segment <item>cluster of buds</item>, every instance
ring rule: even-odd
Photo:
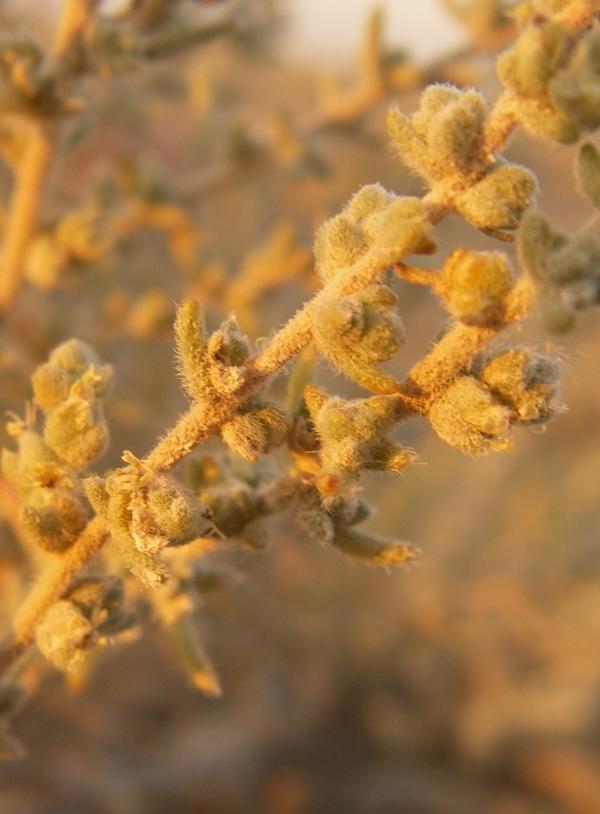
[[[108,437],[102,403],[113,375],[109,365],[102,365],[96,353],[88,346],[78,340],[70,340],[57,347],[50,356],[48,362],[38,367],[32,377],[35,402],[45,415],[43,433],[39,434],[31,427],[15,420],[7,428],[17,439],[17,451],[4,449],[2,453],[2,472],[21,497],[23,527],[34,542],[46,551],[61,552],[70,547],[84,528],[89,518],[89,510],[81,488],[80,473],[104,451]]]
[[[565,143],[571,143],[577,140],[582,132],[594,130],[600,125],[600,36],[597,29],[592,29],[583,35],[561,24],[553,16],[556,12],[568,10],[570,2],[545,3],[551,15],[547,18],[530,10],[527,23],[514,45],[499,57],[497,64],[498,75],[502,84],[514,97],[514,112],[521,124],[534,134]]]
[[[569,236],[556,232],[540,212],[534,210],[524,218],[519,234],[519,254],[521,263],[540,288],[540,298],[544,319],[549,329],[558,332],[568,330],[574,323],[576,311],[587,308],[600,302],[600,234],[590,229],[583,229]]]
[[[266,532],[261,520],[268,512],[259,490],[242,480],[228,478],[227,482],[200,490],[198,496],[201,505],[210,518],[217,531],[227,539],[236,538],[249,547],[255,549],[264,548],[267,541]]]
[[[203,316],[197,302],[189,301],[178,310],[175,328],[180,373],[184,389],[192,400],[208,404],[218,399],[227,399],[242,391],[248,382],[251,347],[249,340],[241,331],[236,320],[232,316],[225,320],[218,330],[207,337]],[[233,418],[223,423],[221,435],[226,444],[233,450],[247,460],[254,461],[258,456],[283,443],[287,435],[288,425],[286,415],[276,405],[253,398],[244,401]]]
[[[398,386],[396,380],[380,371],[376,365],[391,359],[403,344],[405,339],[403,323],[396,311],[397,297],[390,288],[382,284],[375,283],[356,293],[338,297],[334,295],[321,301],[312,312],[312,337],[319,352],[356,383],[373,392],[385,393],[394,392]]]
[[[504,318],[506,298],[514,286],[514,272],[507,256],[499,252],[476,252],[458,248],[450,255],[445,263],[435,289],[452,315],[464,324],[476,326],[480,325],[493,326],[500,324]]]
[[[341,273],[345,274],[358,264],[372,262],[383,268],[399,262],[412,253],[427,254],[435,252],[435,245],[429,235],[430,226],[425,205],[417,198],[397,196],[387,191],[379,183],[364,187],[355,194],[341,213],[325,222],[317,232],[314,249],[316,269],[322,281],[326,283]]]
[[[308,386],[305,390],[306,406],[320,443],[319,457],[322,471],[317,484],[325,494],[335,492],[356,479],[361,470],[375,470],[391,472],[402,472],[415,460],[415,454],[387,437],[397,420],[397,406],[393,397],[379,396],[348,401],[337,397],[332,397],[316,387]]]
[[[527,425],[544,423],[549,420],[559,407],[558,393],[559,367],[552,358],[523,349],[512,349],[475,360],[471,373],[460,376],[454,380],[442,395],[435,399],[428,411],[428,417],[433,429],[442,440],[468,454],[477,455],[487,451],[503,451],[509,449],[512,443],[508,433],[514,423]]]
[[[119,578],[94,576],[79,578],[70,588],[63,598],[51,606],[36,630],[36,642],[41,652],[51,664],[61,671],[71,671],[80,665],[91,650],[100,648],[117,635],[131,628],[136,622],[134,615],[125,611],[123,604],[123,587]]]
[[[450,206],[476,227],[490,230],[517,228],[522,213],[530,206],[537,188],[534,176],[526,168],[498,159],[491,161],[485,145],[484,131],[487,115],[486,103],[480,93],[473,90],[460,90],[449,85],[433,85],[426,89],[421,98],[419,110],[409,117],[393,107],[388,116],[388,130],[404,163],[422,177],[444,204]]]
[[[363,500],[354,496],[337,496],[324,502],[318,490],[312,482],[304,481],[297,484],[292,507],[294,517],[299,526],[317,543],[332,546],[348,556],[385,567],[404,565],[415,557],[416,553],[415,549],[407,543],[383,537],[355,527],[371,515],[371,507]]]
[[[180,546],[190,542],[196,538],[214,534],[214,526],[203,511],[195,495],[171,477],[147,471],[141,462],[130,453],[125,453],[123,457],[128,465],[105,478],[94,476],[85,479],[83,483],[86,494],[95,512],[104,519],[111,533],[112,538],[132,573],[146,586],[157,586],[164,582],[168,575],[161,553],[165,548]]]
[[[107,243],[103,235],[98,211],[90,208],[70,213],[53,225],[43,230],[32,240],[26,259],[25,274],[29,281],[41,288],[53,288],[61,278],[101,259],[107,250]]]

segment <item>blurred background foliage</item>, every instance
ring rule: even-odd
[[[377,529],[416,542],[422,557],[407,570],[388,575],[309,544],[286,524],[273,525],[274,546],[265,552],[227,555],[248,577],[234,590],[207,598],[202,630],[221,673],[224,698],[210,702],[189,686],[160,637],[149,636],[108,650],[71,681],[53,673],[18,718],[18,731],[30,748],[25,761],[0,765],[0,810],[5,814],[398,814],[593,814],[600,811],[600,664],[596,646],[600,633],[600,573],[598,485],[600,410],[597,348],[600,328],[591,312],[557,349],[565,362],[564,393],[569,409],[541,434],[520,434],[512,452],[472,461],[446,446],[416,420],[404,426],[402,441],[418,449],[423,462],[398,481],[370,476],[364,486],[378,507]],[[22,403],[29,395],[28,375],[56,343],[76,334],[116,367],[116,389],[108,404],[113,450],[102,464],[114,466],[123,447],[142,455],[184,407],[172,365],[173,304],[192,294],[210,307],[213,320],[234,309],[253,337],[268,336],[316,286],[309,253],[315,228],[364,183],[377,181],[403,195],[420,189],[389,152],[383,119],[391,97],[406,111],[415,107],[421,85],[434,79],[477,85],[492,97],[496,91],[491,54],[507,34],[490,21],[454,53],[426,65],[412,61],[407,41],[383,54],[376,49],[379,19],[370,17],[358,71],[342,78],[285,59],[276,43],[285,33],[286,5],[257,0],[243,4],[249,20],[242,32],[135,74],[90,84],[88,109],[65,128],[46,209],[48,234],[67,212],[86,210],[109,244],[92,257],[52,257],[44,274],[33,275],[2,329],[0,405],[4,411]],[[541,180],[543,210],[566,231],[585,217],[587,207],[572,191],[573,148],[539,146],[518,135],[509,156],[534,168]],[[396,363],[399,376],[427,349],[443,321],[442,311],[425,290],[398,287],[408,340]],[[7,504],[0,530],[0,611],[12,607],[24,580]],[[454,218],[439,226],[441,257],[458,245],[488,249],[494,242]],[[40,666],[33,661],[25,677],[31,689],[40,681]],[[334,388],[346,395],[358,392],[340,378]],[[5,200],[10,176],[1,167],[0,183]],[[550,340],[540,331],[532,337],[542,347]],[[322,369],[317,378],[326,385],[332,374]]]

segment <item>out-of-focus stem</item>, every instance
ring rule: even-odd
[[[30,241],[36,227],[46,177],[52,152],[53,137],[52,128],[36,123],[29,137],[29,142],[17,168],[15,186],[8,214],[4,241],[0,258],[0,311],[7,311],[14,301],[21,284],[24,261]]]
[[[26,149],[16,169],[16,179],[8,214],[3,245],[0,255],[0,312],[6,312],[15,300],[22,282],[24,262],[29,244],[36,227],[42,202],[45,183],[53,151],[57,126],[37,119],[33,124]],[[91,15],[95,2],[91,0],[66,0],[51,51],[52,59],[58,62],[65,58],[71,45],[81,33]]]

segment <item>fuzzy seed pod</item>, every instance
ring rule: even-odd
[[[131,513],[131,520],[129,531],[139,550],[159,550],[168,545],[179,546],[189,542],[198,535],[203,525],[202,516],[199,504],[195,496],[172,478],[165,476],[156,476],[146,488],[134,491],[130,497],[129,509]]]
[[[443,395],[436,400],[431,407],[428,416],[432,427],[439,437],[448,444],[468,454],[477,455],[489,450],[503,451],[511,447],[511,442],[506,436],[511,421],[511,410],[494,399],[488,389],[471,376],[462,376],[454,381]]]
[[[430,223],[426,207],[420,199],[412,197],[399,197],[384,208],[364,219],[363,230],[371,247],[370,252],[381,266],[392,265],[412,254],[432,254],[437,248],[430,235]]]
[[[207,344],[207,356],[209,364],[209,373],[211,385],[217,393],[228,395],[233,393],[240,389],[246,381],[247,374],[246,365],[251,355],[251,345],[249,339],[241,330],[234,316],[230,316],[222,324],[210,337]]]
[[[501,83],[519,97],[515,110],[520,122],[525,127],[536,135],[564,143],[576,141],[579,135],[579,129],[575,121],[555,104],[551,88],[556,76],[567,65],[571,45],[568,32],[552,20],[528,26],[521,34],[516,43],[497,59],[497,70]]]
[[[31,494],[21,510],[21,517],[24,529],[31,539],[43,550],[54,553],[62,553],[73,544],[85,527],[89,519],[89,513],[79,493],[64,489],[37,487]]]
[[[450,255],[443,268],[442,275],[443,297],[453,315],[458,319],[468,325],[494,325],[503,317],[504,301],[514,284],[513,270],[506,255],[499,252],[473,252],[458,248]]]
[[[299,483],[291,507],[291,513],[295,522],[311,541],[321,545],[332,544],[334,532],[334,523],[330,514],[325,508],[318,490],[312,483]]]
[[[395,200],[396,196],[387,190],[379,183],[362,186],[352,197],[349,202],[344,211],[345,215],[349,221],[355,224],[360,224],[363,220],[377,212],[384,209]]]
[[[103,365],[99,357],[93,349],[85,343],[75,338],[58,345],[49,356],[48,361],[37,368],[32,377],[32,383],[36,404],[46,412],[67,399],[74,384],[85,378],[86,385],[91,388],[97,398],[106,396],[112,382],[113,371],[111,365]]]
[[[40,485],[45,486],[50,486],[64,479],[67,486],[70,473],[67,468],[60,464],[59,459],[44,441],[40,435],[32,430],[25,430],[18,435],[17,440],[18,448],[17,452],[6,449],[2,450],[1,466],[3,474],[9,482],[21,495],[28,495],[32,489]]]
[[[522,214],[534,202],[538,187],[535,177],[530,171],[520,166],[512,164],[494,167],[476,183],[454,197],[454,206],[471,224],[481,229],[515,229],[519,224]]]
[[[316,268],[321,279],[326,282],[332,279],[339,270],[353,265],[367,252],[368,248],[361,229],[344,214],[340,214],[325,222],[317,231],[314,248]]]
[[[395,417],[395,403],[392,399],[381,396],[351,401],[328,396],[310,385],[305,391],[306,404],[321,443],[320,457],[324,472],[352,478],[356,477],[361,469],[400,472],[414,461],[414,453],[388,440],[384,435],[392,428]]]
[[[342,269],[350,268],[367,255],[382,266],[390,265],[413,253],[430,253],[436,249],[429,235],[430,225],[426,210],[420,198],[399,197],[387,192],[377,184],[362,188],[350,201],[342,213],[327,221],[318,230],[314,247],[316,267],[320,277],[325,282],[332,279]]]
[[[433,85],[426,89],[422,95],[419,109],[411,118],[393,108],[388,115],[388,130],[404,163],[432,184],[454,177],[461,178],[477,175],[481,172],[483,158],[481,149],[483,127],[486,112],[484,98],[474,90],[462,91],[447,85]]]
[[[220,533],[229,538],[239,536],[244,530],[246,526],[261,516],[263,507],[261,499],[257,492],[247,485],[240,482],[235,484],[209,489],[201,492],[199,498],[201,504]]]
[[[481,379],[495,396],[512,409],[518,416],[521,422],[531,424],[547,422],[555,412],[560,374],[560,368],[554,360],[540,354],[534,354],[524,349],[512,349],[491,358],[486,364],[481,374]]]
[[[166,580],[167,572],[160,555],[164,547],[184,545],[199,536],[208,536],[214,534],[214,527],[206,518],[195,495],[169,476],[159,475],[146,482],[143,471],[139,473],[127,469],[119,471],[104,481],[97,477],[85,478],[83,485],[92,506],[106,521],[114,540],[131,571],[147,586],[157,586]]]
[[[36,642],[40,651],[51,664],[59,670],[67,672],[77,667],[85,657],[85,653],[92,641],[93,629],[90,622],[77,606],[73,602],[66,600],[60,600],[52,605],[36,629]]]
[[[117,577],[88,576],[79,578],[72,584],[64,598],[73,603],[91,623],[96,634],[100,636],[114,636],[132,627],[136,622],[135,615],[125,611],[123,606],[124,598],[124,592],[122,580]]]
[[[254,406],[239,414],[224,425],[221,431],[222,438],[228,446],[246,460],[253,461],[257,460],[258,456],[282,444],[288,433],[288,423],[287,416],[274,405],[267,404]]]
[[[101,408],[93,399],[89,401],[89,394],[82,393],[81,395],[74,394],[52,410],[47,416],[44,429],[44,440],[52,450],[70,465],[76,468],[84,468],[105,452],[108,441],[108,431]]]
[[[396,380],[381,373],[376,366],[377,363],[390,360],[403,344],[405,338],[403,324],[400,318],[392,309],[397,303],[397,298],[389,288],[380,284],[373,284],[359,293],[341,298],[332,298],[321,303],[313,313],[313,338],[320,352],[352,380],[374,392],[394,392],[398,386]]]

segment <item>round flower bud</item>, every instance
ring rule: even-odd
[[[439,437],[450,445],[472,455],[477,455],[489,450],[505,450],[511,447],[511,443],[506,434],[510,426],[511,410],[495,400],[489,390],[474,378],[469,376],[462,376],[454,381],[443,394],[432,404],[428,416],[432,427]]]

